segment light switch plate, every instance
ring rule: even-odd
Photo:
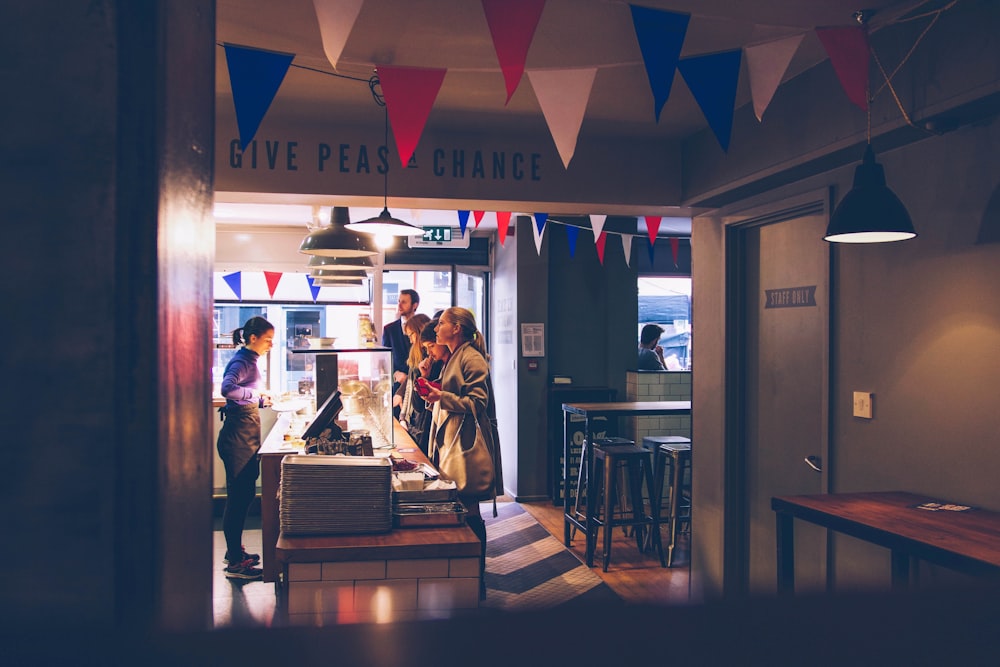
[[[853,394],[853,416],[866,419],[872,419],[872,404],[873,394],[869,392],[863,392],[855,391]]]

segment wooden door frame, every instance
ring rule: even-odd
[[[750,586],[748,506],[746,500],[747,489],[746,432],[746,352],[743,343],[749,305],[743,297],[742,279],[746,271],[745,252],[747,233],[756,228],[809,215],[820,215],[828,219],[832,208],[832,187],[783,198],[737,210],[721,209],[718,215],[724,225],[725,289],[725,409],[725,440],[723,450],[724,511],[723,528],[723,594],[727,597],[748,595]],[[828,269],[828,304],[825,392],[824,441],[819,448],[823,456],[825,493],[832,486],[830,417],[834,392],[831,383],[832,354],[834,262],[832,247]],[[827,571],[828,584],[833,570],[831,541],[827,540]]]

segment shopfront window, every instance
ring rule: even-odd
[[[388,270],[383,272],[382,323],[386,324],[396,319],[396,308],[400,292],[405,289],[415,289],[421,298],[418,311],[432,317],[438,311],[450,307],[452,303],[452,274],[450,270]]]
[[[642,327],[649,323],[657,324],[665,329],[658,344],[663,348],[664,356],[668,370],[690,370],[692,366],[691,349],[692,326],[691,319],[691,277],[672,277],[642,276],[638,280],[638,321],[636,333],[637,343]]]

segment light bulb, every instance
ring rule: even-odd
[[[380,232],[374,235],[375,246],[383,250],[393,246],[394,235],[388,233]]]

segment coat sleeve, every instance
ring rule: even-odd
[[[460,356],[454,360],[459,363],[446,365],[442,378],[442,393],[440,403],[442,409],[452,413],[461,413],[484,414],[488,401],[488,388],[489,367],[484,357],[475,348],[466,348]]]

